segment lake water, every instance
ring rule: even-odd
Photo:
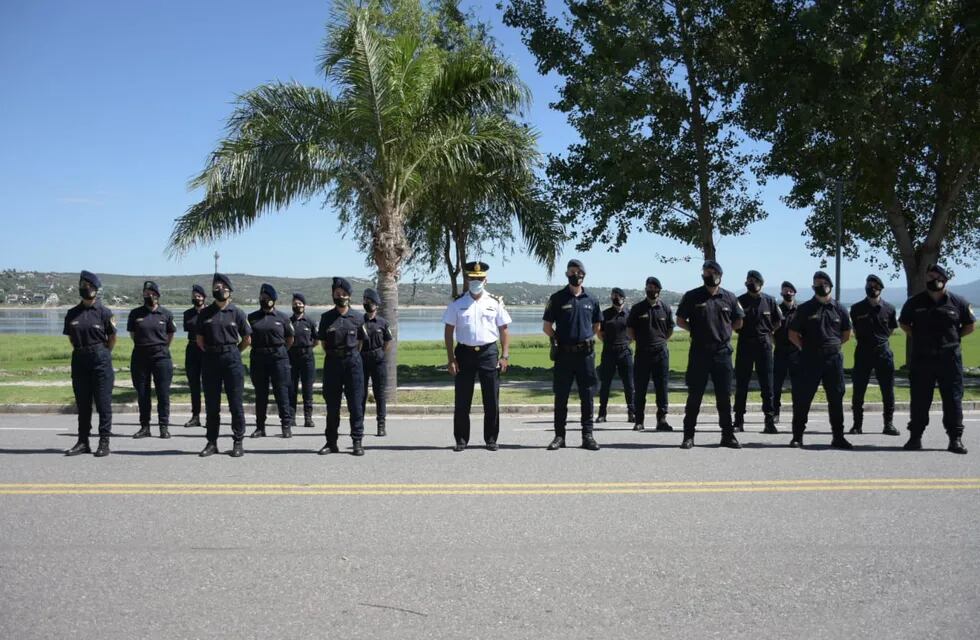
[[[67,309],[8,308],[0,310],[0,335],[19,334],[50,335],[61,335]],[[423,309],[400,309],[400,340],[443,340],[443,325],[441,319],[444,308],[427,308]],[[513,319],[511,330],[512,334],[540,334],[543,309],[539,307],[515,307],[508,310]],[[129,310],[114,310],[120,330],[124,330]],[[178,323],[178,335],[184,334],[181,330],[181,315],[185,307],[171,308]],[[316,319],[329,308],[309,308],[307,314],[312,318]],[[252,308],[246,308],[246,312],[252,312]]]

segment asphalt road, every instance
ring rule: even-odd
[[[247,440],[245,458],[198,458],[204,430],[176,428],[173,440],[114,438],[112,456],[64,458],[60,453],[74,442],[72,416],[0,416],[0,637],[5,638],[754,638],[980,638],[980,411],[966,414],[968,456],[950,455],[937,417],[925,435],[926,452],[903,452],[902,439],[873,433],[854,437],[856,451],[830,451],[826,414],[814,415],[806,451],[787,449],[789,435],[763,436],[757,415],[739,451],[717,448],[718,431],[700,434],[694,451],[679,450],[680,434],[634,433],[621,421],[596,432],[602,451],[545,451],[551,426],[543,416],[504,419],[500,451],[451,452],[451,422],[446,419],[392,419],[388,438],[366,438],[367,456],[315,456],[323,435],[300,427],[294,439]],[[118,416],[116,433],[129,435],[137,429],[133,416]],[[880,431],[880,421],[869,415],[866,432]]]

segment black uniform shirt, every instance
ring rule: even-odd
[[[133,334],[134,346],[139,347],[167,346],[169,342],[168,337],[176,332],[176,327],[173,315],[168,309],[158,305],[153,311],[144,305],[131,310],[127,322],[127,331]]]
[[[796,304],[791,306],[784,301],[779,303],[780,312],[783,320],[780,325],[775,334],[775,348],[777,351],[793,353],[799,351],[798,347],[788,340],[788,330],[799,308]]]
[[[732,334],[732,323],[745,315],[734,293],[720,287],[715,294],[711,295],[705,285],[684,293],[675,315],[686,320],[690,328],[692,348],[717,350],[728,345]]]
[[[188,340],[192,342],[196,339],[197,331],[197,321],[200,314],[204,307],[200,310],[196,307],[193,306],[183,312],[183,329],[187,334]]]
[[[866,298],[853,305],[850,309],[850,316],[858,346],[875,347],[888,345],[890,335],[898,326],[895,307],[882,299],[878,304],[871,304]]]
[[[320,319],[317,336],[322,342],[324,350],[336,350],[341,349],[354,350],[358,349],[358,343],[365,338],[364,329],[364,314],[349,309],[345,315],[335,307],[322,315]]]
[[[286,338],[294,336],[294,328],[288,316],[284,313],[274,309],[270,312],[261,309],[248,314],[248,322],[252,330],[252,348],[269,348],[285,346]]]
[[[583,287],[581,293],[577,296],[573,295],[567,286],[551,296],[543,314],[543,321],[555,323],[555,336],[559,344],[566,345],[572,345],[594,339],[593,324],[602,322],[602,317],[598,301]]]
[[[816,354],[832,352],[840,349],[842,342],[842,333],[851,329],[851,322],[843,306],[832,299],[825,303],[821,303],[817,298],[813,297],[799,306],[789,329],[801,334],[803,341],[803,352],[811,354]]]
[[[69,337],[71,344],[75,347],[88,347],[107,343],[109,337],[116,333],[115,321],[112,312],[97,300],[91,307],[80,303],[68,311],[65,318],[63,334]]]
[[[901,324],[912,326],[912,348],[913,356],[934,356],[943,350],[959,348],[961,339],[960,332],[964,326],[974,324],[976,319],[971,307],[962,297],[948,292],[937,302],[932,299],[928,292],[922,292],[907,300],[902,309],[899,319]]]
[[[230,302],[223,310],[213,303],[200,312],[197,323],[197,334],[203,337],[205,345],[211,347],[233,345],[240,343],[243,337],[251,335],[252,330],[243,311]]]
[[[627,321],[630,311],[630,307],[624,305],[623,309],[619,310],[612,306],[602,310],[602,316],[601,327],[604,337],[604,348],[620,348],[627,347],[630,340],[627,331]]]
[[[364,316],[364,328],[367,343],[363,346],[365,351],[371,351],[384,348],[385,344],[393,339],[388,321],[379,315],[377,315],[372,319]]]
[[[661,347],[665,345],[674,327],[673,313],[670,305],[658,298],[653,304],[647,299],[632,306],[627,321],[627,326],[633,329],[636,339],[637,351],[650,351]]]
[[[739,296],[738,300],[743,309],[745,316],[739,336],[743,340],[766,341],[771,339],[773,333],[782,323],[782,316],[778,305],[773,297],[763,293],[757,297],[746,293]]]
[[[294,314],[290,318],[295,333],[294,338],[293,348],[309,348],[313,346],[317,338],[317,328],[314,322],[305,314],[301,318]]]

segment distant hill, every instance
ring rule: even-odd
[[[52,306],[76,304],[78,273],[38,272],[3,270],[0,274],[0,303],[11,305]],[[210,291],[211,273],[190,276],[98,274],[103,283],[102,298],[109,304],[116,306],[136,305],[142,303],[142,284],[147,279],[156,281],[161,289],[163,305],[178,308],[189,301],[192,284],[198,283]],[[332,305],[331,277],[307,278],[290,278],[230,273],[235,292],[234,299],[243,304],[257,304],[260,285],[265,282],[271,283],[283,298],[291,296],[294,291],[302,291],[312,307]],[[501,295],[508,305],[544,305],[550,295],[561,286],[554,284],[536,284],[524,282],[502,283],[490,282],[488,289],[496,295]],[[400,305],[443,306],[450,300],[451,286],[447,283],[402,283],[399,288]],[[365,288],[375,287],[375,283],[365,279],[349,278],[353,286],[353,298],[359,302]],[[625,291],[630,300],[640,300],[644,295],[642,290],[629,289]],[[675,305],[681,294],[666,291],[663,299]],[[608,301],[608,289],[604,288],[595,292],[604,306]]]
[[[976,307],[980,307],[980,280],[964,283],[953,280],[950,284],[950,290],[965,298]],[[895,283],[887,283],[882,295],[885,300],[898,308],[902,306],[907,298],[904,285],[895,281]],[[864,286],[860,288],[846,288],[841,291],[841,302],[848,306],[865,298]],[[812,297],[812,292],[807,285],[805,289],[803,285],[797,284],[798,290],[798,301],[803,301]],[[779,299],[780,290],[766,286],[766,291]]]

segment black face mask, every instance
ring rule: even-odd
[[[812,288],[815,293],[818,297],[826,297],[830,295],[831,287],[827,285],[814,285]]]
[[[623,305],[624,303],[624,298],[615,297],[610,299],[612,300],[611,301],[614,306],[619,307]]]
[[[926,283],[926,287],[929,291],[936,292],[942,291],[945,287],[945,282],[941,280],[931,280]]]
[[[79,293],[82,298],[87,300],[91,300],[95,298],[97,293],[96,289],[86,286],[79,288]]]
[[[577,286],[581,285],[584,280],[584,276],[580,275],[568,275],[567,278],[569,285],[573,286]]]
[[[154,298],[151,296],[144,296],[143,298],[145,307],[149,307],[151,308],[155,305]]]
[[[375,311],[378,307],[375,303],[371,302],[365,302],[364,304],[364,308],[366,312],[371,313]]]
[[[655,290],[646,290],[646,298],[652,301],[656,301],[659,298],[660,292]]]
[[[721,280],[719,276],[713,275],[702,275],[702,279],[706,287],[714,287],[720,285]]]
[[[217,301],[221,302],[227,300],[229,297],[230,293],[222,289],[223,290],[213,290],[213,298]]]
[[[782,299],[786,302],[788,303],[793,301],[795,297],[795,294],[785,293],[782,294]]]
[[[295,314],[299,315],[303,313],[305,309],[305,307],[297,306],[293,306],[292,308]]]
[[[203,307],[205,302],[204,300],[200,300],[196,298],[192,298],[192,306],[197,307]]]
[[[746,290],[752,293],[756,293],[758,292],[760,288],[758,284],[754,283],[746,283]]]
[[[336,307],[346,307],[349,305],[350,297],[333,297],[333,301]]]
[[[881,292],[877,289],[872,287],[866,287],[865,289],[866,295],[870,298],[878,298]]]

